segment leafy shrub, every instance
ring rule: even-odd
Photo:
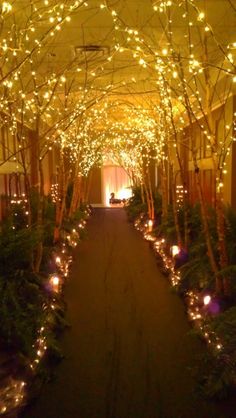
[[[208,352],[201,359],[201,364],[196,373],[196,377],[198,384],[199,389],[202,395],[207,398],[216,399],[221,400],[227,398],[230,394],[234,386],[235,382],[235,370],[234,372],[235,364],[231,360],[229,356],[215,357],[212,353]]]
[[[176,243],[177,239],[175,225],[174,220],[173,211],[171,206],[168,207],[167,215],[164,217],[162,217],[162,221],[158,228],[157,229],[158,231],[158,235],[161,235],[165,237],[166,242],[168,245],[172,245]]]
[[[208,329],[212,332],[212,331],[218,336],[219,340],[222,345],[222,349],[218,352],[217,350],[209,352],[203,360],[203,364],[199,372],[202,376],[200,382],[200,386],[204,394],[209,397],[218,398],[224,398],[235,388],[236,382],[236,309],[235,305],[216,317],[207,320]]]
[[[141,187],[136,186],[136,187],[133,188],[133,194],[131,198],[128,201],[125,207],[129,221],[133,221],[142,213],[148,212],[147,211],[147,204],[142,202],[141,191]]]
[[[42,307],[43,299],[43,292],[40,283],[40,278],[32,273],[20,272],[22,273],[8,278],[0,278],[0,291],[1,295],[0,304],[0,337],[4,346],[9,349],[13,349],[24,354],[25,355],[30,356],[32,352],[32,346],[36,338],[37,331],[42,321],[43,313]]]
[[[181,275],[181,279],[178,288],[179,293],[183,294],[190,290],[194,289],[199,291],[209,289],[207,290],[214,289],[215,280],[212,275],[208,257],[207,257],[206,253],[202,256],[193,258],[181,267],[180,266]]]
[[[180,268],[181,274],[181,280],[179,286],[179,291],[183,293],[191,289],[201,290],[208,289],[214,289],[215,284],[210,265],[209,258],[207,254],[207,247],[201,220],[200,206],[197,204],[188,208],[189,222],[189,229],[190,243],[188,253],[189,261]],[[212,208],[208,208],[208,220],[213,250],[217,259],[217,243],[216,218],[215,210]]]
[[[236,265],[236,215],[236,211],[231,208],[233,207],[226,207],[225,211],[226,225],[226,238],[227,252],[229,260],[229,264],[232,265]],[[231,275],[232,279],[236,279],[236,272],[232,270]]]
[[[52,201],[51,197],[49,196],[48,196],[44,198],[44,215],[43,236],[43,242],[45,246],[52,246],[53,244],[53,238],[55,223],[55,205]]]
[[[161,194],[157,191],[155,191],[153,195],[154,204],[154,208],[156,224],[160,224],[161,223],[162,209],[162,198]]]
[[[25,202],[22,201],[21,203],[17,203],[11,204],[9,212],[8,221],[8,225],[14,226],[15,230],[19,230],[20,229],[25,228],[28,222],[28,216],[26,213],[26,206]]]
[[[18,270],[22,270],[29,269],[31,263],[32,257],[32,252],[36,245],[38,241],[38,237],[37,232],[29,228],[25,228],[20,230],[14,230],[10,227],[8,225],[4,225],[1,232],[0,237],[0,275],[4,276],[8,276],[13,274]]]

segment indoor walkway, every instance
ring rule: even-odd
[[[65,333],[62,342],[65,358],[56,371],[56,378],[49,384],[45,386],[38,401],[23,414],[25,418],[229,418],[220,413],[218,408],[212,403],[197,399],[194,393],[194,384],[191,377],[191,369],[195,363],[195,358],[203,348],[199,339],[189,333],[191,329],[187,321],[182,302],[171,290],[166,278],[161,275],[156,265],[155,258],[148,244],[126,219],[126,215],[124,209],[97,209],[89,220],[88,227],[88,238],[81,243],[76,251],[71,277],[66,290],[66,299],[68,306],[68,318],[72,327]]]

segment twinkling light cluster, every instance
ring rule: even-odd
[[[124,48],[132,51],[134,60],[146,71],[151,75],[152,85],[156,84],[156,90],[159,97],[157,109],[160,119],[158,129],[157,142],[163,141],[166,147],[170,147],[166,155],[170,160],[172,151],[177,152],[182,140],[179,134],[184,131],[185,127],[194,123],[206,136],[210,153],[209,157],[213,160],[213,165],[219,167],[217,179],[218,184],[217,189],[222,190],[223,184],[223,178],[227,171],[225,167],[227,157],[230,151],[234,135],[225,130],[220,139],[216,138],[214,126],[211,121],[211,115],[216,104],[212,98],[221,97],[216,106],[225,106],[229,96],[230,84],[224,96],[217,91],[221,88],[218,82],[224,78],[234,81],[235,75],[235,42],[229,42],[227,47],[219,41],[217,31],[207,18],[211,19],[210,13],[200,10],[197,3],[193,0],[180,3],[176,1],[155,1],[153,8],[162,24],[163,30],[160,43],[155,44],[149,34],[132,27],[119,17],[119,13],[106,4],[104,5],[110,13],[117,31],[123,34],[126,39],[125,47],[118,45],[116,53],[123,53]],[[194,156],[196,144],[190,137],[189,150]],[[229,122],[228,131],[232,130],[232,115],[229,115]],[[179,49],[179,25],[181,23],[181,48]],[[203,93],[201,86],[205,84],[207,95]],[[214,44],[216,55],[210,55]],[[209,101],[206,107],[203,103],[209,96]],[[205,47],[205,55],[203,58],[202,51]],[[208,120],[207,124],[201,122]]]
[[[38,335],[36,340],[32,348],[35,350],[35,356],[33,360],[31,361],[30,366],[31,370],[34,371],[35,371],[40,361],[44,355],[47,349],[47,345],[46,332],[47,331],[45,326],[41,326],[41,327],[38,331]],[[49,305],[45,304],[42,306],[42,310],[46,312],[48,310],[48,306]]]
[[[69,232],[66,236],[67,242],[67,244],[70,246],[75,248],[78,244],[79,236],[79,234],[74,228],[69,235]]]
[[[211,314],[211,307],[214,302],[213,298],[208,294],[200,294],[195,291],[188,291],[185,300],[187,304],[187,309],[189,320],[194,323],[195,327],[199,328],[203,337],[212,350],[218,355],[223,351],[223,346],[222,342],[216,333],[211,329],[208,321],[207,320]],[[174,265],[174,257],[177,253],[175,248],[174,254],[172,250],[172,257],[168,256],[165,249],[165,238],[155,239],[152,235],[147,232],[144,232],[144,238],[149,241],[154,242],[154,248],[156,252],[160,255],[163,261],[165,270],[168,273],[172,286],[178,286],[181,280],[181,276],[180,272],[175,270]],[[141,226],[142,218],[138,218],[135,223],[136,229],[143,231]]]
[[[184,200],[184,194],[187,194],[187,190],[186,189],[185,190],[183,185],[177,185],[176,188],[176,202],[179,209],[183,204]]]
[[[64,244],[62,249],[62,253],[61,256],[55,256],[55,260],[57,267],[58,265],[59,270],[65,278],[67,278],[69,273],[69,269],[72,262],[72,256],[67,254],[66,253],[65,244]]]
[[[51,293],[53,298],[47,303],[43,303],[42,310],[45,314],[45,321],[38,331],[38,335],[33,347],[32,347],[35,353],[35,356],[31,362],[30,367],[33,372],[36,372],[38,365],[45,354],[47,350],[48,319],[51,314],[51,312],[55,310],[57,304],[56,300],[53,296],[55,292],[55,294],[60,294],[65,280],[68,276],[70,266],[72,262],[72,256],[67,253],[66,248],[65,243],[62,247],[61,255],[60,253],[54,255],[54,261],[58,271],[49,275],[48,282],[49,286],[47,288]]]
[[[211,305],[212,301],[210,296],[208,295],[204,297],[193,291],[187,292],[188,312],[189,319],[194,322],[194,325],[200,329],[202,335],[210,347],[216,354],[220,354],[223,350],[223,346],[222,342],[215,332],[210,328],[209,323],[205,320],[209,315],[209,309]]]
[[[12,412],[20,407],[25,403],[26,399],[26,384],[24,381],[16,379],[12,377],[7,378],[7,382],[4,387],[0,387],[0,415],[5,415],[10,412]]]
[[[212,351],[213,350],[219,356],[223,351],[223,346],[222,342],[216,333],[211,329],[207,319],[212,315],[211,311],[213,306],[213,312],[214,310],[214,300],[210,294],[200,294],[193,290],[186,293],[185,301],[187,305],[187,311],[190,322],[193,322],[195,327],[199,328],[203,337],[206,341]],[[174,268],[174,257],[179,253],[179,249],[176,245],[171,247],[171,252],[172,256],[168,255],[166,251],[166,243],[164,238],[156,239],[148,230],[148,222],[144,223],[143,219],[144,215],[142,215],[135,220],[135,228],[143,233],[144,239],[153,243],[153,248],[160,256],[164,265],[164,269],[168,274],[171,284],[175,287],[179,285],[181,281],[181,275],[179,271]],[[219,309],[218,304],[216,309]]]
[[[10,201],[12,213],[13,215],[13,222],[12,229],[15,230],[17,229],[17,223],[19,216],[23,214],[25,218],[25,225],[28,229],[29,225],[28,221],[29,213],[29,203],[25,193],[17,194],[15,193],[11,199]]]
[[[228,156],[234,135],[231,131],[233,127],[231,120],[220,141],[216,140],[211,123],[203,124],[203,120],[208,120],[212,109],[205,107],[206,98],[201,87],[209,79],[215,90],[215,97],[220,97],[220,105],[224,106],[229,95],[227,90],[223,98],[217,92],[218,86],[214,81],[224,78],[235,80],[235,43],[233,39],[221,40],[218,29],[207,10],[201,10],[195,0],[181,1],[156,1],[144,6],[153,21],[160,21],[162,29],[159,36],[153,36],[141,25],[135,25],[131,14],[121,15],[119,7],[112,7],[105,1],[90,4],[89,0],[59,2],[49,1],[33,1],[23,10],[17,7],[17,3],[3,2],[1,11],[5,21],[1,46],[2,52],[2,70],[1,123],[8,126],[12,134],[18,133],[14,159],[20,168],[23,163],[21,151],[27,148],[26,132],[19,132],[19,123],[38,131],[40,146],[40,160],[56,145],[66,150],[78,176],[87,176],[92,167],[101,164],[103,154],[110,151],[131,175],[142,181],[146,181],[144,168],[153,160],[158,163],[162,160],[174,161],[174,156],[183,141],[181,135],[187,125],[194,123],[205,133],[213,163],[220,168],[217,177],[217,191],[222,192]],[[59,35],[85,8],[88,12],[91,8],[93,14],[94,6],[99,16],[106,16],[113,30],[112,44],[97,58],[92,60],[84,59],[80,55],[68,60],[62,68],[54,58],[53,45]],[[114,63],[122,61],[122,56],[134,70],[128,75],[122,76],[123,65],[114,69]],[[189,142],[188,147],[190,154],[196,148]],[[14,27],[16,34],[9,33],[9,27]],[[201,55],[205,41],[205,56]],[[48,47],[48,56],[43,54]],[[216,105],[215,100],[211,100],[212,106]],[[118,99],[120,93],[125,99]],[[49,68],[44,65],[47,60]],[[181,34],[181,48],[179,40]]]
[[[55,183],[51,185],[51,189],[50,194],[52,198],[53,203],[57,203],[61,198],[60,199],[59,184],[57,183]]]
[[[72,262],[72,257],[67,250],[67,244],[63,243],[60,251],[53,255],[53,259],[57,271],[48,276],[48,282],[47,291],[51,292],[51,299],[43,304],[42,309],[45,318],[44,322],[39,329],[37,333],[37,337],[32,347],[34,355],[29,364],[29,368],[33,376],[37,371],[38,367],[45,354],[47,351],[47,342],[48,328],[50,328],[50,320],[51,312],[55,310],[58,303],[53,294],[60,294],[64,283],[68,277],[70,266]],[[0,385],[0,415],[4,415],[17,410],[27,403],[27,382],[9,376],[7,382],[3,382],[3,386]],[[72,229],[68,242],[73,248],[77,244],[79,235],[76,229]],[[88,208],[85,212],[86,219],[83,219],[78,225],[78,229],[84,229],[86,225],[86,220],[90,214],[90,209]],[[12,204],[19,204],[23,201],[19,197],[15,196],[12,200]]]
[[[163,261],[165,270],[169,273],[169,276],[172,286],[177,286],[180,282],[181,278],[180,273],[179,271],[175,269],[175,264],[174,255],[170,256],[166,253],[165,248],[165,239],[163,238],[155,241],[154,244],[155,251],[160,255]]]

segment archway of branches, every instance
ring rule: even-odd
[[[161,178],[162,214],[167,214],[168,198],[171,189],[179,245],[186,245],[178,233],[175,183],[168,181],[179,175],[181,185],[185,189],[187,172],[186,161],[190,161],[198,193],[212,270],[217,274],[217,269],[210,240],[210,235],[199,171],[199,158],[202,146],[196,139],[195,130],[199,131],[213,172],[217,213],[221,267],[227,265],[224,234],[222,201],[224,180],[234,139],[233,130],[232,101],[235,80],[235,7],[230,0],[215,1],[175,0],[155,1],[67,0],[63,1],[45,0],[2,2],[1,9],[1,127],[8,132],[2,140],[4,151],[1,166],[3,171],[21,173],[24,177],[26,194],[33,188],[43,198],[45,194],[45,162],[47,158],[56,161],[57,171],[56,175],[57,201],[55,236],[57,241],[65,212],[68,189],[73,184],[71,201],[68,216],[72,216],[82,201],[87,201],[92,168],[103,164],[104,159],[111,155],[128,173],[134,184],[140,184],[143,189],[143,198],[147,200],[149,217],[154,218],[154,209],[150,170],[151,164],[158,166]],[[38,199],[38,225],[42,223],[42,199]],[[215,108],[221,109],[217,125],[214,119]]]

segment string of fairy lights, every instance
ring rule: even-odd
[[[48,347],[48,332],[51,326],[51,314],[57,307],[58,301],[56,297],[57,294],[61,294],[63,286],[68,279],[70,266],[73,260],[69,250],[70,247],[75,248],[79,242],[80,236],[80,231],[86,227],[87,220],[90,214],[90,209],[88,208],[84,212],[85,218],[78,222],[75,228],[65,235],[65,241],[62,243],[61,250],[58,249],[56,253],[52,254],[57,271],[49,275],[47,287],[50,296],[47,302],[44,302],[42,306],[42,311],[44,314],[44,322],[38,330],[36,339],[32,347],[34,355],[29,361],[28,367],[33,377],[36,374],[39,366],[47,351]],[[0,415],[7,414],[22,407],[27,401],[29,393],[28,392],[28,386],[29,380],[26,379],[22,380],[13,376],[9,376],[4,386],[0,386]],[[16,205],[20,205],[27,202],[24,195],[19,196],[15,194],[11,200],[11,204],[14,210]]]
[[[187,306],[187,312],[189,320],[193,323],[194,327],[198,328],[209,347],[216,355],[220,355],[223,353],[224,347],[222,342],[216,332],[211,329],[209,322],[205,320],[210,316],[208,307],[210,307],[213,302],[211,293],[201,294],[196,291],[192,290],[187,292],[185,299]],[[167,273],[170,282],[173,287],[177,288],[181,281],[181,274],[179,270],[175,268],[175,256],[179,254],[180,249],[177,245],[173,245],[169,250],[164,237],[156,238],[153,232],[153,221],[151,220],[145,221],[143,214],[141,214],[136,220],[134,225],[136,229],[142,233],[145,240],[153,244],[154,252],[160,256],[163,263],[165,273]]]
[[[177,131],[183,131],[183,125],[186,120],[181,114],[186,107],[180,105],[183,100],[183,93],[179,95],[179,90],[188,90],[189,104],[193,98],[194,106],[190,109],[195,119],[199,118],[200,104],[200,92],[194,88],[189,89],[190,78],[183,80],[173,87],[171,83],[180,77],[180,60],[170,41],[174,38],[173,24],[172,20],[177,8],[181,10],[183,38],[187,38],[184,51],[186,55],[185,60],[189,62],[189,73],[194,75],[194,80],[190,83],[196,83],[196,76],[203,73],[203,64],[191,53],[188,60],[188,52],[193,52],[194,43],[188,44],[196,25],[209,33],[223,55],[223,51],[218,42],[212,26],[206,20],[205,13],[198,8],[194,1],[183,2],[167,1],[168,2],[154,2],[153,10],[163,16],[168,29],[172,29],[171,39],[167,35],[166,30],[162,30],[165,41],[170,44],[170,49],[151,44],[146,34],[125,24],[116,10],[110,8],[106,2],[102,2],[99,7],[102,13],[109,13],[114,24],[114,28],[118,39],[111,50],[107,62],[96,63],[95,68],[89,70],[89,75],[96,79],[95,74],[99,68],[100,73],[98,77],[106,75],[106,64],[112,61],[119,54],[128,51],[132,54],[138,65],[145,68],[148,73],[152,73],[160,103],[156,108],[156,113],[164,113],[165,124],[158,120],[154,144],[157,148],[156,154],[160,155],[159,151],[162,147],[161,143],[166,143],[167,136],[171,136],[172,130],[170,120],[170,113],[175,111],[174,118]],[[36,116],[29,116],[38,109],[41,117],[50,128],[48,135],[44,134],[48,150],[55,142],[59,142],[63,147],[68,143],[72,156],[81,155],[76,149],[80,140],[84,135],[83,131],[75,138],[74,130],[78,129],[74,127],[82,113],[86,113],[86,119],[89,120],[90,116],[86,109],[97,94],[94,83],[89,89],[86,84],[84,88],[80,87],[81,92],[79,98],[69,100],[74,94],[65,93],[67,107],[64,106],[65,101],[57,99],[56,91],[66,86],[68,79],[67,70],[49,75],[46,83],[42,81],[42,76],[33,68],[38,59],[33,56],[41,50],[49,35],[53,38],[56,31],[60,31],[65,24],[70,24],[73,13],[82,7],[89,7],[89,2],[79,1],[55,4],[51,1],[42,2],[42,8],[35,5],[33,12],[41,11],[38,20],[34,24],[32,15],[32,21],[28,28],[19,28],[20,33],[30,43],[29,32],[34,37],[41,22],[47,20],[51,25],[45,39],[41,42],[36,39],[36,49],[29,50],[30,59],[23,62],[23,67],[30,63],[32,82],[27,82],[30,86],[30,91],[25,92],[16,88],[14,93],[14,83],[22,82],[24,73],[20,76],[22,69],[13,71],[8,77],[4,76],[3,84],[7,91],[1,102],[2,109],[9,109],[9,97],[16,105],[15,110],[11,103],[11,118],[10,129],[15,132],[20,119],[28,124],[35,123]],[[221,66],[221,72],[226,72],[234,77],[234,56],[235,42],[229,42],[224,55],[225,66]],[[9,46],[5,38],[2,47],[6,57],[6,62],[10,61],[10,56],[19,53],[13,47],[11,37]],[[5,17],[14,11],[10,3],[4,2],[1,13]],[[230,150],[230,143],[233,139],[232,135],[227,135],[228,144],[224,146],[227,155]],[[83,148],[83,156],[91,150],[91,141],[88,146]],[[91,162],[85,170],[86,175],[93,164],[92,157]],[[169,107],[170,100],[176,100],[177,105]],[[105,90],[105,95],[113,90],[111,85]],[[219,188],[222,188],[222,176],[219,176]],[[102,91],[100,98],[96,97],[95,102],[105,97]],[[143,132],[147,135],[147,127],[143,125]],[[79,74],[83,70],[82,66],[77,68]],[[224,160],[222,168],[226,174],[225,162]],[[207,138],[211,141],[211,133],[207,133]],[[131,82],[136,83],[136,78],[132,77]],[[7,116],[5,123],[9,126],[9,120]],[[143,119],[141,113],[136,119]],[[24,52],[18,47],[20,55]],[[206,130],[205,126],[201,125],[202,129]],[[57,136],[59,141],[54,141]],[[6,64],[7,69],[10,64]],[[58,106],[60,101],[62,106]],[[125,121],[125,126],[129,122]],[[70,129],[66,129],[69,124]],[[230,125],[228,129],[233,129]],[[193,21],[189,19],[193,17]]]
[[[183,125],[179,127],[173,112],[174,106],[169,107],[171,95],[174,95],[180,104],[183,103],[184,96],[188,95],[188,102],[184,104],[184,108],[190,105],[190,112],[194,121],[206,118],[207,114],[202,105],[202,99],[198,87],[202,81],[201,77],[204,72],[206,65],[214,67],[214,63],[208,62],[200,62],[193,53],[195,45],[192,41],[193,37],[193,32],[196,31],[196,26],[201,26],[205,33],[209,32],[214,42],[218,46],[218,51],[222,56],[221,65],[219,68],[214,68],[212,79],[214,78],[218,69],[220,68],[219,72],[220,76],[225,75],[231,77],[233,82],[235,81],[235,73],[234,54],[228,51],[236,48],[234,42],[229,43],[225,51],[218,41],[212,27],[206,20],[205,13],[196,6],[194,0],[186,3],[193,8],[196,13],[194,23],[190,18],[189,8],[184,6],[184,2],[178,4],[178,7],[185,7],[182,17],[186,22],[186,33],[182,35],[188,39],[187,47],[189,54],[189,60],[186,53],[186,59],[189,63],[188,71],[191,76],[190,79],[187,73],[183,71],[183,65],[180,59],[180,52],[174,49],[172,26],[172,17],[169,16],[171,7],[177,6],[176,2],[169,1],[157,3],[153,6],[155,11],[166,15],[166,26],[170,31],[164,34],[169,45],[169,49],[165,47],[158,52],[144,37],[141,37],[137,29],[128,29],[115,11],[109,9],[118,30],[128,33],[127,39],[127,43],[132,41],[135,52],[133,56],[142,67],[156,71],[156,75],[158,90],[160,97],[160,111],[165,112],[165,143],[168,136],[167,131],[172,134],[170,121],[174,116],[176,132],[183,131]],[[213,150],[212,159],[219,170],[217,190],[223,188],[222,174],[227,174],[225,158],[229,155],[232,141],[235,140],[234,133],[228,136],[227,129],[231,130],[235,129],[235,125],[231,122],[224,132],[220,141],[221,148],[221,152],[217,159],[214,152],[215,145],[218,140],[215,136],[211,126],[199,125],[206,135],[209,142],[208,147]],[[181,81],[173,88],[172,80],[177,79],[181,77]],[[184,123],[184,119],[178,111],[179,122]],[[154,69],[152,68],[153,64],[153,56],[156,57]],[[179,95],[180,87],[184,93]],[[159,138],[163,133],[159,131]],[[168,79],[169,72],[171,79]],[[222,158],[222,151],[224,155]]]

